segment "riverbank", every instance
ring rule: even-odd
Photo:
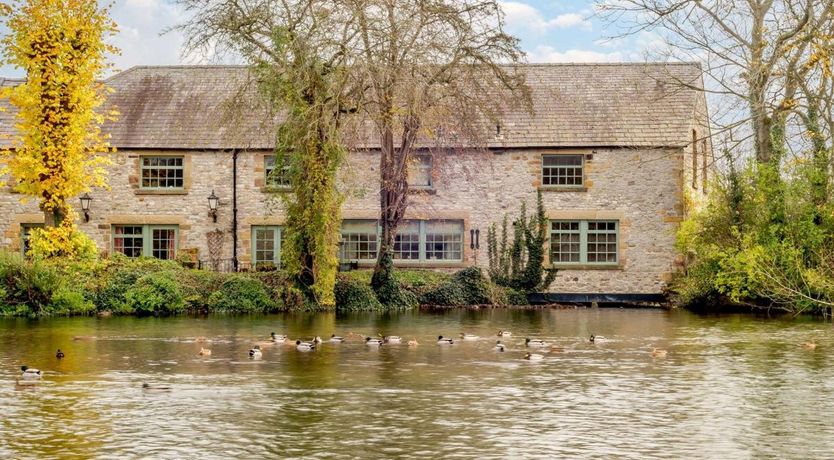
[[[33,262],[7,252],[0,252],[0,316],[152,315],[159,316],[182,314],[231,313],[266,313],[321,310],[280,270],[234,273],[219,273],[185,267],[178,262],[146,258],[131,259],[121,256],[82,262]],[[337,303],[335,311],[384,311],[416,308],[421,306],[440,305],[451,307],[524,305],[528,302],[525,294],[491,283],[478,268],[472,267],[451,274],[427,270],[397,270],[394,274],[402,293],[396,306],[381,304],[370,286],[371,270],[359,270],[338,274],[335,292]]]

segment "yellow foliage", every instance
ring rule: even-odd
[[[75,228],[73,216],[69,215],[57,226],[31,230],[29,242],[30,247],[27,255],[37,260],[60,258],[74,260],[94,260],[98,256],[96,245],[86,234]]]
[[[2,64],[15,66],[26,71],[26,81],[18,86],[0,90],[0,97],[5,98],[18,110],[11,148],[0,151],[0,175],[10,174],[12,185],[18,193],[38,199],[41,210],[60,217],[69,216],[72,211],[67,200],[95,187],[107,186],[105,166],[110,161],[104,154],[114,151],[101,131],[102,123],[113,118],[113,113],[102,114],[98,112],[104,101],[107,89],[100,79],[109,66],[105,55],[119,52],[106,41],[117,32],[116,25],[109,17],[108,8],[101,8],[95,0],[14,0],[3,4],[0,14],[8,30],[0,41],[4,49]],[[58,240],[65,241],[74,231],[71,221],[68,227],[54,231]]]

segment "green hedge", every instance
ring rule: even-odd
[[[262,313],[278,310],[278,305],[270,295],[265,284],[259,280],[243,275],[232,275],[224,282],[220,288],[208,298],[208,311],[219,312],[231,312]]]
[[[184,268],[178,262],[144,258],[131,259],[121,256],[89,262],[33,262],[25,260],[17,254],[0,251],[0,315],[80,315],[108,312],[120,314],[167,315],[186,312],[195,313],[230,312],[258,313],[279,311],[314,310],[308,296],[280,271],[225,274]],[[336,288],[337,311],[376,311],[413,308],[419,305],[458,306],[482,304],[507,305],[526,303],[526,296],[513,290],[491,284],[479,268],[471,267],[452,274],[420,269],[398,270],[394,272],[394,282],[379,296],[370,288],[371,270],[362,270],[340,273],[337,278]],[[380,303],[380,298],[387,299],[387,304]]]

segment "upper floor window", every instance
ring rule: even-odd
[[[584,156],[580,154],[576,155],[544,155],[542,158],[542,186],[581,187],[584,182]]]
[[[153,257],[160,259],[171,259],[175,257],[178,244],[178,233],[179,229],[177,225],[112,225],[112,233],[113,251],[131,257],[138,257],[142,256]]]
[[[276,168],[276,162],[279,156],[273,155],[269,155],[264,158],[265,183],[268,187],[277,188],[289,188],[291,184],[290,183],[289,170],[290,168],[288,155],[281,155],[282,160],[280,168]]]
[[[432,155],[415,155],[410,164],[408,170],[408,183],[409,187],[418,188],[430,188],[433,186],[432,179]]]
[[[269,266],[280,267],[281,250],[281,246],[283,234],[281,226],[252,226],[252,260],[255,268]]]
[[[23,256],[26,257],[29,250],[31,248],[30,243],[31,231],[36,228],[43,228],[45,224],[35,223],[23,223],[20,230],[21,250]]]
[[[141,166],[141,188],[146,189],[180,189],[184,187],[184,162],[182,156],[144,156],[140,158]]]
[[[564,264],[616,265],[619,261],[619,246],[618,221],[581,221],[555,221],[551,223],[550,255],[551,263],[555,265]]]

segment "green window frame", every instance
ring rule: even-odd
[[[433,164],[433,157],[428,154],[420,154],[413,157],[408,169],[408,179],[407,179],[409,187],[417,189],[431,189],[433,186],[432,174]]]
[[[276,268],[280,268],[282,244],[283,240],[283,228],[280,226],[252,226],[252,263],[255,268],[266,265],[271,264]]]
[[[542,155],[542,186],[551,187],[563,187],[567,188],[584,186],[584,155],[580,154],[554,154],[554,155]]]
[[[619,255],[620,244],[619,229],[619,220],[555,220],[551,222],[550,245],[550,260],[552,265],[584,265],[617,266],[620,260]]]
[[[268,155],[264,157],[265,184],[268,188],[277,189],[289,189],[291,186],[289,174],[290,167],[289,162],[289,155],[283,155],[283,165],[280,171],[276,171],[275,165],[278,157],[277,155]]]
[[[376,259],[378,251],[380,235],[380,230],[377,220],[343,220],[341,226],[340,259],[344,261],[372,261]]]
[[[44,224],[40,223],[20,223],[20,229],[21,253],[23,257],[27,257],[27,253],[30,248],[30,239],[32,230],[38,228],[44,228]]]
[[[436,263],[459,263],[463,261],[464,249],[464,220],[406,220],[400,226],[394,238],[394,258],[397,263],[407,264]],[[340,260],[348,262],[367,262],[376,260],[381,236],[381,228],[376,220],[343,220],[342,225],[342,239],[340,243]]]
[[[167,260],[175,259],[179,241],[179,225],[150,225],[128,224],[113,224],[111,228],[111,245],[114,253],[119,253],[132,258],[143,256]]]
[[[140,188],[150,190],[175,190],[184,188],[184,165],[185,161],[183,156],[140,156]]]

